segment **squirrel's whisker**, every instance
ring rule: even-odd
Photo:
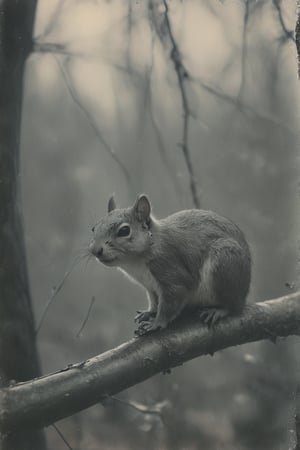
[[[40,330],[45,318],[52,303],[55,298],[61,290],[63,287],[67,279],[73,271],[78,264],[82,261],[85,256],[86,255],[79,255],[74,257],[69,269],[66,271],[62,279],[58,285],[53,288],[52,293],[48,300],[46,302],[35,331],[36,335],[37,335]]]

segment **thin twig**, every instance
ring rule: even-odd
[[[241,58],[241,79],[239,91],[238,96],[238,101],[240,102],[242,98],[243,93],[245,84],[246,72],[247,49],[247,28],[249,17],[249,0],[244,0],[245,4],[244,16],[243,25],[242,41]]]
[[[55,24],[64,6],[66,0],[57,0],[56,6],[53,13],[44,30],[42,33],[35,37],[36,40],[42,40],[52,31]]]
[[[148,5],[149,22],[151,33],[151,55],[150,64],[148,69],[146,73],[146,79],[147,85],[145,99],[145,107],[148,102],[150,120],[154,133],[156,140],[158,150],[162,161],[168,173],[170,178],[173,182],[174,187],[178,195],[178,199],[180,197],[181,193],[177,177],[175,172],[172,168],[170,163],[164,143],[163,137],[158,123],[155,116],[153,102],[152,89],[152,80],[154,68],[154,55],[155,37],[153,21],[152,19],[154,7],[151,0],[149,0]]]
[[[134,23],[133,15],[132,2],[133,1],[129,0],[128,3],[127,25],[127,36],[128,34],[126,53],[126,60],[128,69],[132,68],[131,67],[131,57],[130,50],[132,46],[132,31]]]
[[[183,113],[183,119],[182,142],[180,146],[182,149],[187,168],[189,174],[190,188],[194,205],[196,208],[200,208],[200,201],[196,179],[194,174],[193,165],[191,160],[189,144],[189,129],[191,113],[185,83],[190,79],[189,74],[184,64],[177,44],[174,36],[169,16],[169,6],[167,0],[162,0],[165,8],[164,17],[166,29],[170,40],[172,49],[170,55],[171,59],[173,62],[178,81],[181,98]]]
[[[68,50],[64,44],[47,42],[41,42],[36,40],[35,39],[33,48],[34,52],[41,53],[46,53],[61,54],[68,57],[73,56],[82,56],[81,54],[77,53],[73,53]]]
[[[59,58],[54,55],[54,57],[60,69],[69,92],[71,97],[74,102],[79,108],[84,115],[87,121],[98,139],[107,152],[112,158],[119,166],[129,186],[130,184],[130,176],[128,171],[123,162],[119,158],[116,154],[114,149],[110,146],[104,138],[99,130],[99,128],[96,124],[92,115],[88,110],[82,103],[79,98],[78,94],[72,83],[71,78],[66,65],[61,62]]]
[[[83,330],[88,320],[93,306],[95,302],[95,297],[94,295],[91,299],[89,307],[85,318],[80,328],[76,334],[76,338],[80,338],[79,337]]]
[[[219,88],[213,86],[205,81],[199,77],[194,77],[190,80],[200,85],[204,89],[208,92],[216,97],[221,99],[233,105],[234,105],[246,114],[246,113],[250,116],[264,120],[282,128],[292,134],[295,134],[295,132],[289,125],[284,123],[274,116],[270,114],[260,111],[254,110],[256,109],[239,100],[238,102],[237,98],[228,94]]]
[[[59,429],[56,424],[52,423],[54,424],[51,425],[60,437],[62,440],[66,445],[69,450],[73,450],[73,449],[66,439],[63,434]]]
[[[41,328],[45,318],[51,305],[53,301],[60,291],[64,285],[67,279],[70,275],[74,269],[76,265],[80,262],[82,258],[80,257],[74,259],[70,267],[65,273],[62,279],[59,284],[52,289],[52,293],[50,297],[47,301],[45,305],[37,325],[35,333],[38,334]]]
[[[296,40],[294,36],[294,32],[292,30],[288,30],[285,24],[282,13],[281,6],[281,0],[273,0],[273,4],[278,13],[278,17],[280,24],[285,36],[286,40],[290,40],[294,42],[296,42]]]

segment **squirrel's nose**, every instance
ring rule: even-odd
[[[103,253],[103,247],[98,248],[98,247],[93,244],[95,243],[91,243],[89,249],[92,254],[96,257],[100,257]]]
[[[100,257],[102,255],[103,251],[103,247],[100,247],[97,251],[95,256]]]

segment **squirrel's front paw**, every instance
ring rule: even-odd
[[[149,321],[141,321],[139,324],[138,328],[134,331],[134,334],[137,336],[142,336],[153,330],[151,329],[152,323]]]
[[[137,330],[134,331],[135,335],[140,336],[144,335],[151,332],[161,329],[163,329],[167,327],[168,323],[165,321],[155,319],[151,321],[142,321],[140,322]]]
[[[137,311],[137,315],[135,316],[134,321],[137,323],[145,322],[149,322],[155,318],[156,312],[149,310],[145,310],[147,311]]]

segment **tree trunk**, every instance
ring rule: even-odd
[[[0,317],[0,386],[6,386],[13,380],[19,381],[31,379],[39,375],[39,365],[36,348],[33,316],[32,312],[23,236],[21,203],[19,193],[19,143],[21,115],[23,76],[25,63],[32,47],[32,33],[37,0],[0,0],[0,206]],[[32,450],[45,448],[43,434],[25,430],[21,433],[2,436],[1,443],[1,448],[9,450]]]

